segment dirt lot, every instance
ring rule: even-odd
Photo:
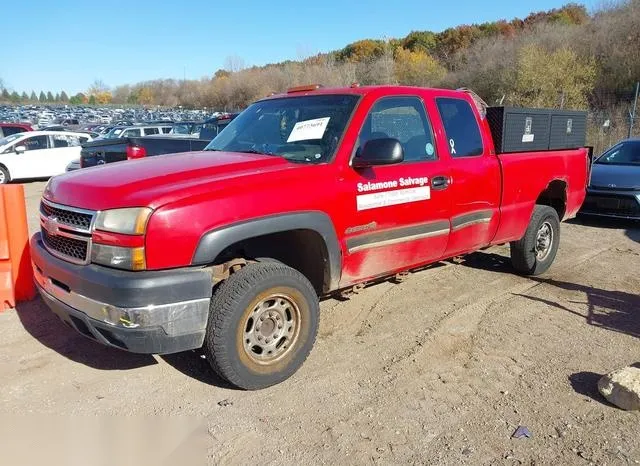
[[[597,394],[596,383],[601,373],[640,361],[640,229],[637,224],[614,222],[586,223],[575,221],[565,224],[558,259],[548,274],[532,280],[511,274],[506,246],[469,256],[462,264],[446,263],[412,274],[403,284],[382,283],[371,286],[349,301],[324,300],[320,332],[316,346],[303,368],[289,381],[264,391],[246,392],[231,389],[209,372],[207,362],[194,352],[160,357],[135,355],[99,346],[66,328],[37,300],[0,315],[0,414],[39,413],[73,415],[188,415],[206,421],[209,463],[270,463],[571,464],[640,464],[640,413],[626,413],[608,404]],[[26,184],[31,229],[37,228],[37,200],[44,183]],[[530,439],[511,439],[512,432],[521,424],[533,433]]]

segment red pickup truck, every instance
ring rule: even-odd
[[[92,168],[55,177],[46,186],[40,208],[42,229],[31,240],[34,273],[42,298],[61,319],[82,334],[103,344],[134,352],[160,354],[202,348],[215,372],[242,389],[262,388],[286,380],[303,364],[315,341],[319,319],[319,297],[346,290],[440,260],[469,253],[491,245],[510,242],[514,271],[525,274],[541,274],[553,263],[559,245],[561,220],[574,216],[584,200],[588,169],[587,149],[497,154],[483,109],[468,92],[391,86],[326,89],[313,86],[300,88],[256,102],[238,116],[205,150]]]

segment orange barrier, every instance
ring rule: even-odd
[[[10,308],[15,308],[17,302],[35,298],[35,289],[29,249],[29,236],[23,185],[0,186],[0,311]]]

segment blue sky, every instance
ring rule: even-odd
[[[108,1],[32,0],[26,3],[17,1],[2,2],[3,25],[0,76],[6,86],[19,92],[65,90],[70,94],[84,90],[97,78],[112,86],[158,78],[199,78],[210,75],[223,66],[227,56],[240,56],[247,65],[260,65],[337,49],[353,41],[365,38],[402,37],[413,30],[442,30],[452,26],[525,16],[532,11],[547,10],[569,2],[560,0],[537,0],[530,2],[511,0],[480,1],[476,0],[370,0],[364,1],[332,0],[312,1],[268,0],[264,1],[150,0]],[[581,1],[590,9],[600,4],[600,0]]]

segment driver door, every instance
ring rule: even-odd
[[[372,139],[391,138],[398,140],[403,147],[404,161],[398,164],[373,166],[365,168],[350,168],[345,178],[344,205],[347,212],[348,223],[345,227],[346,247],[345,268],[340,286],[344,286],[420,265],[440,258],[444,253],[450,232],[449,211],[451,202],[449,186],[449,159],[447,154],[439,154],[436,149],[431,125],[421,97],[409,96],[385,97],[374,103],[360,131],[356,151],[361,151],[367,141]]]

